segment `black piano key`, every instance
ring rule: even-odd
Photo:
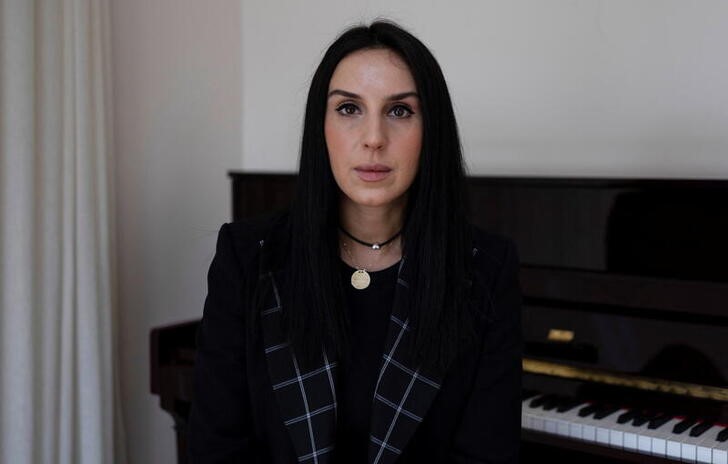
[[[633,419],[632,424],[633,426],[638,427],[639,427],[646,423],[650,420],[648,416],[644,415],[639,415]]]
[[[685,418],[685,419],[675,425],[672,432],[675,434],[680,434],[694,425],[697,421],[696,419],[692,418]]]
[[[527,389],[522,391],[522,401],[524,401],[535,396],[539,394],[538,390],[533,390]]]
[[[582,403],[584,401],[574,398],[567,398],[557,407],[557,411],[561,413],[567,412],[571,410]]]
[[[726,442],[724,441],[728,440],[728,428],[724,428],[721,432],[718,433],[717,437],[717,441],[722,442]]]
[[[543,409],[547,411],[550,411],[554,409],[559,405],[562,400],[561,396],[555,395],[554,396],[544,401],[543,405]]]
[[[546,400],[553,396],[554,395],[541,395],[531,400],[531,402],[527,404],[532,408],[536,408],[541,407]]]
[[[577,414],[581,417],[587,417],[595,412],[599,406],[598,404],[594,403],[592,403],[580,409],[579,413]]]
[[[628,422],[636,417],[638,413],[638,411],[634,409],[630,410],[626,411],[628,412],[623,413],[618,417],[617,421],[619,424],[623,424]]]
[[[535,408],[541,407],[545,402],[551,399],[554,395],[552,394],[546,394],[548,395],[543,395],[536,398],[532,400],[529,404],[530,407]]]
[[[646,423],[650,421],[654,420],[663,416],[664,414],[653,411],[641,411],[637,415],[633,421],[633,425],[637,427],[641,426]]]
[[[693,437],[697,437],[701,435],[713,426],[713,423],[709,421],[705,421],[698,424],[690,430],[689,436]]]
[[[648,428],[653,430],[656,429],[660,427],[672,419],[672,416],[663,413],[658,415],[650,420],[649,423]]]
[[[609,416],[620,409],[619,406],[611,405],[605,405],[605,406],[601,408],[597,411],[595,413],[594,418],[600,420],[605,418]]]

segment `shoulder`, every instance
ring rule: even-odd
[[[510,291],[509,289],[518,289],[519,257],[516,245],[510,238],[483,230],[471,225],[472,243],[473,282],[477,292],[485,295],[486,299],[491,300],[499,297],[502,293]]]
[[[244,247],[254,243],[258,243],[262,240],[266,240],[273,233],[286,227],[288,223],[288,212],[276,212],[247,218],[224,224],[222,228],[227,228],[232,240],[236,244]]]
[[[261,215],[226,223],[221,226],[218,238],[218,253],[225,251],[232,254],[239,265],[244,268],[249,267],[259,254],[262,243],[268,240],[272,237],[282,235],[288,228],[288,212],[279,212],[277,213]],[[221,251],[221,242],[227,245]]]
[[[475,269],[480,272],[493,273],[497,274],[506,266],[518,264],[518,252],[515,244],[510,238],[497,234],[486,231],[476,226],[471,225],[472,243],[472,251]]]

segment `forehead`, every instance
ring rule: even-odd
[[[354,52],[348,55],[341,60],[335,69],[329,84],[329,90],[338,89],[357,93],[388,94],[415,90],[415,82],[407,65],[397,53],[387,49],[368,49]]]

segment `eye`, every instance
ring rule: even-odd
[[[355,105],[351,103],[346,103],[339,105],[336,109],[337,112],[345,116],[348,116],[357,114],[359,110],[359,108]]]
[[[391,109],[389,113],[396,118],[400,119],[407,118],[415,113],[408,107],[404,105],[396,105]]]

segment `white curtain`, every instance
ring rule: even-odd
[[[124,461],[118,401],[115,323],[115,280],[112,161],[108,0],[0,0],[0,463],[38,463],[94,464]]]

